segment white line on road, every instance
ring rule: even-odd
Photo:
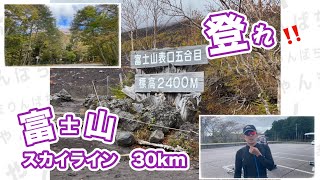
[[[296,171],[297,171],[309,174],[313,175],[315,174],[307,171],[306,171],[298,169],[297,169],[290,167],[285,166],[277,164],[277,167],[281,167],[289,169]]]
[[[314,147],[310,147],[308,148],[303,149],[306,150],[314,149]]]
[[[223,169],[228,170],[232,169],[228,167],[233,166],[233,164],[232,164],[230,165],[223,166]]]
[[[276,152],[271,154],[285,154],[298,156],[302,156],[314,158],[314,156],[302,155],[290,153]]]
[[[233,169],[229,167],[234,165],[232,163],[231,165],[227,165],[222,167],[223,169],[227,171],[228,175],[230,173],[234,173],[234,169]]]
[[[311,162],[309,161],[298,159],[290,158],[277,156],[272,156],[275,157],[285,159],[293,160],[298,161],[307,162]]]

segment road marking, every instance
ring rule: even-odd
[[[221,167],[226,170],[230,170],[231,168],[228,167],[233,166],[233,164],[229,165],[228,165]]]
[[[275,153],[271,153],[274,154],[285,154],[298,156],[302,156],[314,158],[314,156],[302,155],[290,153],[277,152]]]
[[[311,162],[309,161],[298,159],[290,158],[277,156],[272,156],[275,157],[285,159],[293,160],[305,162]]]
[[[277,167],[281,167],[289,169],[296,171],[297,171],[309,174],[313,175],[315,174],[307,171],[306,171],[294,168],[281,165],[278,165],[277,163]]]
[[[310,147],[308,148],[304,149],[306,150],[315,149],[313,148],[315,147]]]
[[[228,175],[230,173],[234,173],[234,169],[228,167],[233,166],[233,164],[230,165],[227,165],[222,167],[223,169],[227,171]]]

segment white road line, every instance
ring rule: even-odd
[[[293,168],[291,167],[289,167],[277,164],[277,167],[281,167],[289,169],[296,171],[297,171],[309,174],[314,175],[314,173],[302,170]]]
[[[223,169],[227,171],[227,173],[234,173],[234,169],[228,167],[233,166],[233,164],[230,165],[227,165],[222,167]]]
[[[277,156],[272,156],[275,157],[285,159],[293,160],[298,161],[307,162],[311,162],[309,161],[298,159],[290,158]]]
[[[228,167],[233,166],[233,164],[229,165],[228,165],[221,167],[226,170],[230,170],[232,169]]]
[[[301,156],[314,158],[314,156],[302,155],[290,153],[277,152],[275,153],[271,153],[274,154],[286,154],[290,155]]]
[[[314,147],[310,147],[308,148],[307,148],[304,150],[308,150],[316,148]],[[314,145],[313,144],[313,146],[314,146]]]

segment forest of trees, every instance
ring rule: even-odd
[[[281,141],[285,140],[288,141],[305,141],[309,140],[309,141],[313,140],[314,137],[308,137],[303,134],[307,133],[314,132],[314,117],[305,117],[293,116],[282,120],[274,121],[271,129],[266,131],[265,134],[268,138],[268,140]]]
[[[88,5],[81,9],[74,15],[74,19],[68,32],[63,32],[57,27],[56,20],[53,16],[48,6],[44,5],[5,5],[5,57],[6,65],[10,66],[13,65],[17,66],[24,65],[43,65],[62,64],[93,63],[102,64],[110,66],[118,65],[119,53],[119,44],[118,40],[119,34],[119,11],[117,5],[100,5],[92,6]]]
[[[305,136],[305,132],[306,133],[314,132],[314,117],[308,116],[293,116],[285,118],[279,120],[273,121],[271,129],[261,132],[257,129],[259,134],[261,133],[265,135],[268,141],[312,141],[314,138],[314,136]],[[239,123],[239,121],[229,120],[223,119],[219,117],[213,117],[207,116],[201,118],[201,143],[216,143],[239,142],[244,142],[242,135],[242,131],[245,124]]]
[[[204,9],[199,10],[189,6],[187,2],[182,0],[123,0],[122,7],[122,55],[125,59],[124,62],[130,62],[129,55],[130,51],[137,50],[146,50],[156,48],[174,47],[209,44],[201,34],[201,22],[207,13],[230,9],[241,12],[247,16],[250,25],[249,30],[251,29],[252,24],[259,20],[263,20],[267,22],[277,30],[277,46],[271,50],[267,50],[256,48],[250,53],[246,54],[210,60],[208,65],[193,66],[193,69],[205,72],[205,91],[202,95],[202,100],[200,104],[200,110],[201,114],[279,114],[280,110],[280,69],[281,65],[280,60],[280,0],[264,0],[252,1],[248,0],[236,1],[230,0],[208,1],[204,3]]]

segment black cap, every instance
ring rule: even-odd
[[[256,131],[256,129],[254,125],[246,125],[243,129],[243,134],[244,134],[248,131]]]

